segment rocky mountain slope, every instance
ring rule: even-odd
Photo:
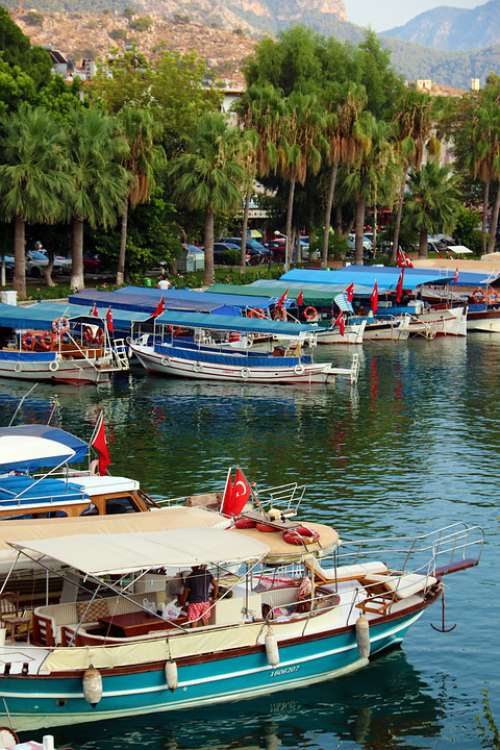
[[[419,15],[404,25],[384,32],[383,37],[394,38],[415,43],[438,50],[454,51],[475,50],[500,44],[500,0],[492,0],[472,9],[467,9],[441,6]]]

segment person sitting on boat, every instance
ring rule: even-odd
[[[167,290],[169,289],[171,285],[165,272],[162,272],[159,278],[158,284],[157,285],[159,289],[163,290]]]
[[[313,584],[311,580],[308,576],[304,576],[300,581],[298,585],[297,598],[298,603],[296,609],[299,612],[307,612],[311,610],[312,606],[313,588]]]
[[[214,601],[218,595],[218,585],[216,580],[207,569],[206,565],[192,566],[191,571],[185,580],[183,590],[179,598],[181,605],[187,604],[187,618],[192,628],[208,624],[210,616],[210,587],[212,587]]]

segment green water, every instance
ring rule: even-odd
[[[477,750],[481,745],[476,725],[483,687],[489,688],[493,710],[500,722],[500,606],[498,526],[500,433],[500,339],[471,337],[467,340],[412,341],[406,345],[376,344],[364,346],[360,381],[355,391],[340,381],[336,386],[292,387],[200,384],[135,375],[118,378],[108,389],[39,386],[24,406],[25,421],[44,421],[50,410],[50,399],[58,401],[56,423],[88,439],[98,408],[103,407],[110,430],[112,473],[136,477],[150,494],[172,497],[222,488],[228,465],[239,464],[261,487],[295,480],[308,486],[303,512],[310,518],[334,524],[343,537],[405,534],[426,531],[459,520],[483,525],[488,539],[480,567],[450,578],[447,584],[448,619],[459,626],[447,636],[430,629],[430,622],[439,622],[439,608],[428,610],[406,639],[403,650],[382,657],[362,672],[338,681],[258,700],[194,711],[55,730],[56,746],[83,749],[115,750],[132,747],[161,750],[266,748],[389,749]],[[0,404],[3,425],[25,385],[0,381]],[[351,353],[322,348],[319,355],[347,366]]]

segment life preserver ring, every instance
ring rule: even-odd
[[[170,365],[171,361],[171,358],[167,356],[166,356],[161,359],[161,363],[165,366],[166,366]]]
[[[195,362],[193,366],[193,371],[197,373],[201,372],[202,368],[201,364],[199,362]]]
[[[59,368],[59,362],[56,360],[54,360],[49,363],[49,370],[52,372],[56,372]]]
[[[22,371],[22,367],[21,363],[17,362],[16,363],[14,367],[14,371],[17,373],[19,373]]]
[[[62,316],[57,318],[52,321],[52,328],[53,332],[62,335],[68,333],[70,330],[70,326],[69,321],[66,317]]]
[[[296,374],[299,375],[300,375],[304,374],[305,370],[304,366],[301,364],[297,364],[294,369]]]
[[[240,518],[235,521],[235,528],[240,529],[251,529],[256,527],[257,523],[254,521],[248,518]]]
[[[255,529],[256,528],[259,532],[266,533],[273,533],[279,530],[274,527],[264,523],[256,523]]]
[[[498,294],[493,291],[490,291],[488,295],[488,304],[493,305],[494,305],[498,303],[500,299]]]
[[[311,544],[318,541],[320,537],[316,531],[303,526],[299,526],[294,529],[283,532],[282,539],[288,544],[296,546]]]
[[[28,331],[22,335],[22,346],[23,350],[28,351],[33,351],[35,344],[35,337],[32,331]]]
[[[250,376],[250,370],[247,368],[243,368],[240,373],[242,378],[245,380],[247,380]]]
[[[309,307],[306,307],[303,314],[307,322],[316,322],[318,321],[320,316],[316,308],[312,306],[307,306]]]
[[[252,308],[248,310],[247,315],[248,318],[253,318],[264,319],[266,318],[266,314],[264,310],[260,308]]]
[[[472,293],[471,297],[473,301],[477,304],[480,304],[484,302],[486,298],[484,293],[481,289],[477,289]]]
[[[37,339],[37,344],[42,351],[48,352],[52,350],[54,343],[54,334],[49,332],[45,332]]]

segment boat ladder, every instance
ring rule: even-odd
[[[113,357],[117,366],[121,370],[129,370],[130,366],[130,362],[128,354],[128,346],[123,338],[121,339],[115,339],[112,346]]]
[[[356,384],[359,376],[360,368],[360,356],[358,352],[353,355],[352,363],[350,368],[336,368],[332,367],[331,372],[336,376],[344,376],[350,379],[351,384]]]

